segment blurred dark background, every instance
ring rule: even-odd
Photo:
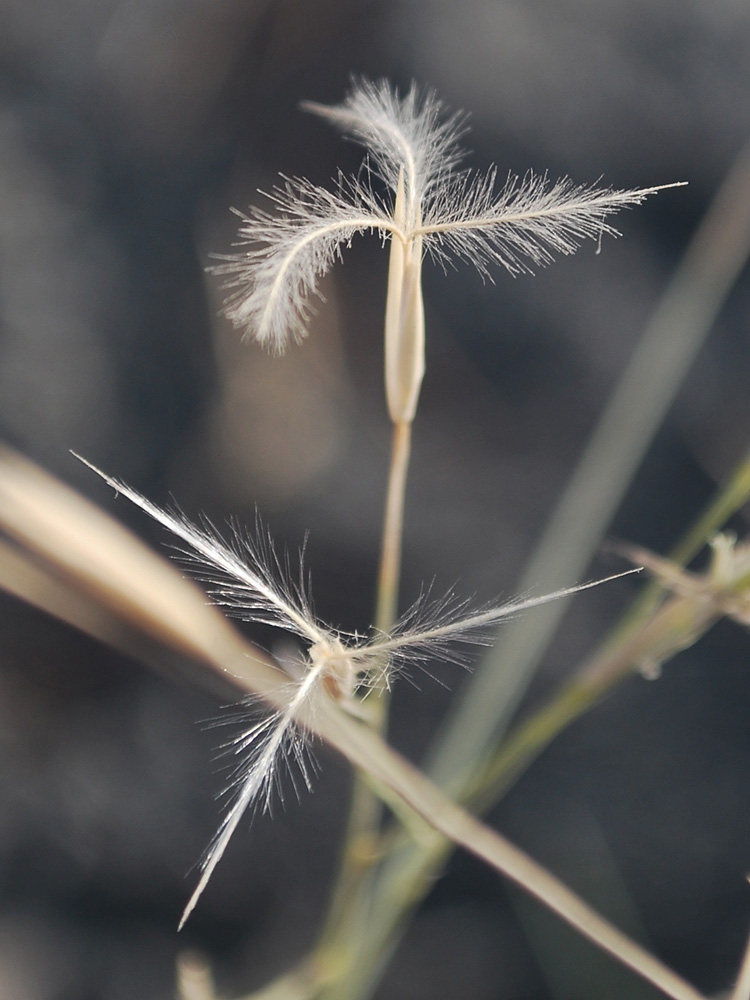
[[[426,269],[428,369],[416,430],[406,529],[404,602],[415,598],[423,581],[486,599],[509,592],[612,386],[712,195],[750,133],[750,9],[734,1],[436,0],[3,0],[0,17],[0,435],[158,545],[165,539],[68,455],[71,448],[161,503],[173,494],[187,512],[253,521],[256,504],[280,544],[296,550],[309,530],[307,557],[319,613],[335,625],[363,630],[369,622],[390,433],[382,399],[382,321],[386,259],[377,239],[359,239],[329,277],[309,339],[282,359],[268,358],[218,319],[222,292],[203,268],[235,238],[230,205],[243,208],[282,171],[321,183],[359,163],[360,151],[297,107],[301,99],[338,103],[353,73],[434,87],[449,108],[471,112],[470,164],[634,187],[687,179],[690,187],[662,194],[616,220],[624,239],[590,246],[533,277],[486,284],[470,269]],[[210,956],[223,994],[240,995],[279,973],[314,940],[343,822],[348,772],[324,750],[319,788],[238,834],[184,933],[175,933],[199,857],[217,822],[216,732],[198,725],[220,711],[216,693],[154,674],[5,597],[0,604],[0,992],[4,1000],[155,1000],[173,995],[174,957],[188,945]],[[635,679],[563,736],[492,815],[493,823],[593,899],[603,878],[659,954],[708,992],[726,988],[734,975],[749,924],[750,642],[740,629],[724,624],[651,683]],[[393,1000],[591,996],[537,948],[549,930],[487,870],[457,855],[408,934],[379,995]],[[750,285],[743,274],[612,526],[612,534],[663,550],[676,540],[748,446]],[[542,672],[540,691],[576,663],[633,588],[625,584],[588,596]],[[393,740],[412,756],[423,750],[452,694],[426,679],[396,694]],[[585,982],[607,982],[606,996],[648,996],[587,971],[596,958],[561,936],[563,956]],[[462,679],[446,669],[439,677],[456,690]]]

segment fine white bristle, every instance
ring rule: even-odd
[[[332,191],[303,179],[284,177],[268,196],[269,210],[255,207],[237,213],[241,220],[236,252],[216,257],[220,261],[210,270],[225,277],[229,293],[224,314],[245,334],[277,354],[307,334],[312,299],[318,294],[319,281],[358,233],[375,232],[383,239],[396,239],[408,246],[421,239],[421,247],[440,262],[463,258],[487,276],[496,265],[515,275],[549,263],[555,256],[573,253],[583,240],[618,234],[606,220],[621,209],[638,204],[663,187],[626,190],[574,183],[566,177],[552,182],[545,174],[508,175],[500,184],[495,166],[482,175],[460,167],[464,155],[457,141],[466,129],[462,115],[444,116],[442,106],[431,93],[421,94],[413,85],[403,97],[385,81],[358,80],[342,104],[331,107],[306,102],[305,109],[322,116],[365,147],[368,157],[356,177],[339,177]],[[400,176],[404,177],[405,217],[397,219],[393,209]],[[386,191],[379,195],[373,176]]]
[[[316,699],[333,697],[356,712],[359,703],[354,694],[374,682],[389,684],[392,676],[404,663],[437,660],[462,662],[463,658],[455,653],[455,643],[489,642],[488,630],[508,617],[607,581],[590,582],[542,596],[514,600],[470,612],[465,602],[457,602],[450,596],[436,601],[420,600],[403,616],[390,635],[380,634],[370,639],[344,635],[317,622],[300,587],[293,588],[269,540],[263,533],[255,544],[234,532],[235,547],[228,545],[210,525],[196,526],[182,516],[163,510],[120,481],[111,478],[83,459],[80,459],[113,488],[169,530],[189,548],[180,551],[181,558],[188,557],[193,573],[209,584],[211,594],[219,603],[241,612],[244,619],[278,627],[292,633],[307,646],[303,661],[288,676],[288,702],[284,710],[272,712],[243,728],[227,748],[235,761],[231,784],[232,802],[203,858],[201,876],[180,921],[181,928],[198,901],[243,815],[257,804],[268,809],[282,761],[296,763],[309,787],[309,778],[304,756],[306,735],[296,722],[303,708],[314,710]]]

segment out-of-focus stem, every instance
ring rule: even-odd
[[[582,576],[629,484],[736,279],[750,256],[750,143],[736,159],[696,233],[632,355],[591,438],[556,507],[517,586],[517,592],[553,590]],[[460,795],[463,782],[472,780],[476,759],[483,759],[503,735],[569,603],[563,599],[540,609],[535,615],[510,621],[464,690],[462,698],[437,741],[427,768],[434,780],[455,795]]]
[[[403,531],[404,502],[411,447],[411,427],[416,412],[424,370],[424,312],[421,283],[422,238],[405,243],[394,237],[391,243],[385,318],[385,379],[386,401],[393,428],[391,458],[386,495],[373,627],[380,633],[389,633],[397,619]],[[348,825],[339,872],[323,933],[312,957],[314,973],[323,985],[319,997],[334,1000],[356,961],[368,934],[374,872],[382,817],[382,802],[361,774],[355,774]],[[387,677],[384,670],[382,680],[369,695],[367,703],[372,727],[382,734],[386,732],[388,711]],[[409,212],[414,224],[420,222],[419,207],[408,204],[404,171],[399,174],[393,219],[403,227]]]
[[[555,587],[580,575],[683,378],[750,251],[750,145],[739,155],[663,298],[538,549],[519,588]],[[433,778],[453,795],[463,798],[481,795],[476,782],[475,763],[505,729],[563,611],[565,601],[538,611],[533,628],[522,622],[508,628],[502,654],[475,677],[470,696],[464,702],[434,753],[430,768]],[[435,872],[450,849],[438,834],[391,854],[380,867],[365,947],[349,970],[349,983],[340,983],[340,996],[350,999],[367,996],[396,944],[399,930],[428,889]],[[514,781],[561,729],[582,713],[603,694],[569,690],[542,710],[535,723],[537,732],[516,730],[506,739],[494,777],[496,792]],[[402,313],[401,286],[395,279],[402,249],[393,241],[390,282],[399,295],[388,293],[393,321]],[[644,621],[636,611],[633,618],[622,626],[630,636],[629,624]],[[651,609],[660,589],[656,584],[647,600]],[[694,537],[710,537],[704,523]],[[694,551],[694,540],[686,540],[686,547]]]
[[[647,656],[656,642],[662,649],[666,640],[679,647],[680,628],[696,639],[696,623],[687,609],[688,602],[676,598],[655,611],[664,588],[657,580],[647,586],[608,638],[550,700],[510,732],[487,767],[464,790],[462,801],[474,811],[480,813],[499,800],[564,729],[595,705],[632,673],[633,665]],[[379,877],[371,911],[368,938],[341,996],[356,1000],[367,997],[400,938],[399,932],[434,880],[434,876],[454,847],[435,830],[423,832],[418,849],[399,836],[379,870]],[[744,456],[726,486],[717,495],[669,556],[676,565],[684,565],[707,543],[732,515],[750,500],[750,456]],[[704,629],[712,623],[708,611]]]

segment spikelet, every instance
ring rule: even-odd
[[[403,98],[385,81],[358,80],[342,104],[333,108],[308,102],[302,107],[327,119],[365,147],[368,157],[355,178],[339,177],[332,191],[298,178],[285,178],[268,196],[270,211],[255,207],[242,214],[236,253],[220,257],[213,271],[226,278],[226,287],[232,290],[225,307],[225,314],[244,334],[277,353],[306,335],[312,299],[318,292],[319,281],[358,233],[373,232],[402,245],[417,272],[424,251],[443,263],[457,258],[470,262],[486,277],[496,265],[515,275],[549,263],[556,255],[573,253],[584,239],[618,234],[606,219],[623,208],[638,204],[663,187],[618,191],[611,188],[576,184],[566,177],[553,182],[544,174],[510,175],[498,185],[496,167],[481,175],[459,167],[464,155],[457,142],[465,129],[462,116],[444,116],[443,107],[432,93],[421,94],[414,85]],[[372,184],[373,173],[387,190],[381,197]],[[403,188],[402,202],[398,197],[400,181]]]
[[[245,619],[270,625],[298,637],[306,648],[298,666],[288,670],[288,705],[248,724],[225,748],[236,761],[231,779],[229,808],[203,858],[201,876],[182,917],[180,928],[192,911],[245,812],[257,804],[267,809],[278,781],[280,761],[296,763],[308,788],[311,781],[305,755],[306,733],[296,724],[303,705],[314,712],[317,699],[332,698],[355,715],[361,714],[360,695],[374,683],[391,683],[394,673],[408,662],[420,664],[429,659],[463,662],[453,643],[488,643],[491,628],[508,617],[607,581],[597,581],[559,590],[540,597],[527,597],[469,612],[466,604],[450,597],[435,601],[422,598],[401,618],[390,635],[380,634],[368,639],[331,629],[315,619],[303,583],[293,583],[286,564],[278,557],[268,536],[260,530],[254,542],[234,529],[232,543],[228,544],[208,522],[195,526],[184,515],[163,510],[120,481],[111,478],[83,459],[80,459],[113,488],[170,531],[187,548],[177,548],[180,557],[208,587],[213,600]]]

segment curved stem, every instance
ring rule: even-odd
[[[647,585],[610,636],[550,700],[510,732],[488,764],[463,791],[460,801],[479,814],[499,801],[548,746],[568,726],[594,706],[631,674],[633,661],[637,662],[654,638],[672,627],[680,614],[679,602],[656,611],[659,596],[664,592],[662,584],[656,581]],[[417,845],[396,834],[378,870],[378,879],[370,913],[369,935],[341,995],[351,1000],[369,996],[381,972],[389,960],[413,911],[419,905],[454,846],[435,830],[423,830]],[[750,497],[750,455],[744,455],[728,482],[672,551],[669,559],[684,566]]]

